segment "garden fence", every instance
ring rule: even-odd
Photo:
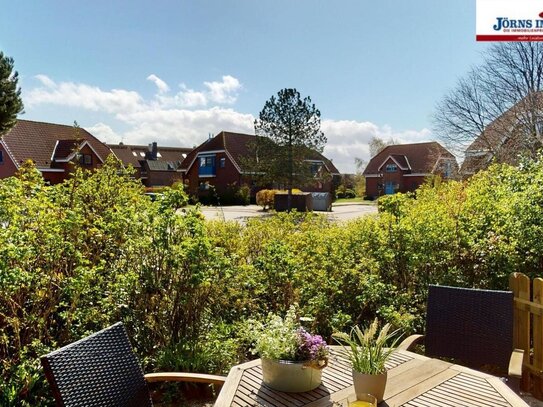
[[[521,273],[514,273],[510,275],[509,286],[514,295],[514,331],[513,344],[515,348],[524,349],[523,372],[521,383],[521,389],[530,392],[537,398],[543,400],[543,278],[535,278],[532,283],[529,277]]]

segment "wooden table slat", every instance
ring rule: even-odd
[[[487,383],[486,388],[481,385],[466,384],[461,377],[460,379],[458,374],[457,376],[447,382],[447,386],[451,387],[452,389],[460,392],[469,391],[476,394],[481,397],[484,398],[507,404],[501,395],[495,391],[491,385]]]
[[[385,400],[379,407],[397,407],[401,406],[418,407],[528,407],[526,403],[500,380],[496,377],[461,366],[405,351],[395,351],[387,362],[388,376]],[[277,407],[331,407],[347,406],[349,401],[355,400],[350,363],[338,356],[337,349],[333,347],[328,367],[323,370],[321,386],[311,392],[301,393],[286,393],[275,391],[262,384],[262,371],[259,359],[232,368],[215,405],[216,407],[229,406],[243,407],[248,406]]]
[[[387,389],[385,392],[385,398],[387,401],[387,406],[400,406],[415,398],[419,395],[425,393],[444,381],[452,377],[457,374],[447,369],[436,372],[434,369],[435,374],[431,374],[426,370],[421,381],[415,383],[413,372],[408,371],[403,375],[399,376],[400,379],[404,378],[410,381],[410,386],[403,383],[400,389],[395,388],[387,385]]]
[[[481,396],[479,393],[473,394],[466,390],[460,390],[454,389],[444,384],[433,389],[428,392],[430,394],[437,393],[435,394],[449,395],[453,394],[462,400],[465,400],[475,407],[494,407],[500,405],[508,406],[508,402],[502,402],[494,400],[490,400]]]

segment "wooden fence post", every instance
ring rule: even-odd
[[[534,351],[533,356],[533,364],[536,369],[540,371],[543,370],[543,316],[534,314],[533,317],[533,347]],[[543,278],[535,278],[533,281],[533,302],[537,304],[543,304]],[[532,378],[533,382],[533,395],[540,400],[543,399],[543,381],[541,376],[535,376]]]
[[[530,365],[530,312],[518,309],[514,305],[514,333],[513,344],[515,348],[522,349],[524,350],[524,356],[523,365]],[[510,287],[515,297],[528,301],[530,301],[530,279],[525,275],[521,273],[513,273],[510,277],[509,281]],[[521,389],[525,391],[530,391],[530,376],[529,371],[523,368],[523,373],[521,381]]]

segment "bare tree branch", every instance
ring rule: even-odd
[[[495,43],[484,54],[483,64],[474,68],[464,77],[459,80],[456,86],[437,104],[434,116],[434,128],[438,136],[450,150],[459,155],[465,151],[486,153],[488,158],[484,163],[488,164],[493,159],[500,162],[517,163],[520,154],[531,155],[543,144],[542,124],[543,120],[542,114],[543,58],[543,44],[538,42]]]

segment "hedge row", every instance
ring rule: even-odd
[[[186,370],[225,374],[231,365],[247,358],[251,340],[247,319],[264,317],[269,312],[283,312],[296,302],[304,315],[313,317],[312,329],[328,338],[332,332],[379,317],[404,328],[406,332],[423,330],[425,297],[429,283],[500,289],[507,287],[507,276],[517,270],[535,277],[543,263],[543,164],[538,160],[523,163],[519,168],[497,165],[465,182],[435,183],[423,186],[415,195],[396,195],[379,200],[380,214],[344,223],[334,223],[319,215],[290,213],[249,220],[245,227],[235,222],[205,221],[197,209],[183,208],[188,197],[178,188],[164,190],[162,198],[151,203],[140,184],[112,159],[100,170],[93,173],[77,170],[72,178],[61,185],[45,186],[38,171],[28,165],[15,177],[0,181],[0,393],[0,406],[52,405],[52,398],[39,366],[38,356],[85,336],[116,321],[124,320],[145,370]]]

